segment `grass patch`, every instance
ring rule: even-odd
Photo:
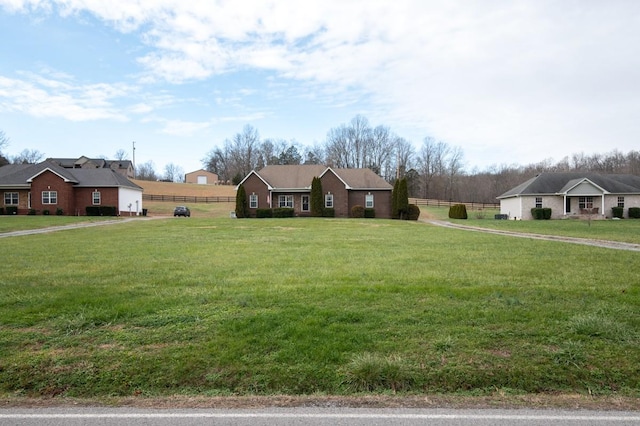
[[[420,223],[388,220],[290,219],[235,220],[213,216],[130,222],[114,225],[3,239],[3,273],[0,277],[0,393],[9,395],[85,397],[143,395],[349,394],[362,392],[447,393],[489,393],[502,388],[517,393],[546,392],[574,392],[638,396],[640,355],[640,288],[637,283],[636,253],[446,229]]]

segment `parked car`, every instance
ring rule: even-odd
[[[174,210],[174,217],[179,216],[190,217],[190,210],[188,207],[184,206],[177,206]]]

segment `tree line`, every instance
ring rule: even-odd
[[[484,170],[466,170],[463,149],[426,136],[418,147],[396,134],[386,125],[373,125],[363,115],[356,115],[352,120],[329,130],[324,142],[309,146],[303,146],[294,140],[274,139],[261,139],[258,130],[249,124],[239,132],[208,152],[202,160],[203,168],[218,175],[221,181],[235,185],[252,170],[258,170],[268,165],[307,164],[321,164],[337,168],[369,168],[392,184],[398,179],[406,178],[409,197],[424,198],[466,202],[496,202],[496,197],[541,172],[558,172],[575,171],[640,175],[640,151],[621,152],[617,150],[596,154],[575,153],[556,162],[550,159],[538,163],[525,165],[506,164],[490,166]],[[184,179],[183,168],[172,163],[166,165],[163,174],[158,174],[152,161],[136,165],[136,178],[143,180],[164,180],[181,183]],[[11,158],[4,157],[1,152],[9,143],[8,137],[0,130],[0,164],[38,162],[43,155],[36,151],[25,150],[18,156]],[[127,155],[121,150],[115,155],[121,157]]]

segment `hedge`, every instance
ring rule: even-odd
[[[622,207],[612,207],[612,217],[622,219],[624,216],[624,208]]]
[[[551,218],[552,210],[551,208],[532,208],[531,210],[531,214],[534,220],[548,220]]]
[[[466,205],[462,204],[455,204],[450,207],[449,212],[449,218],[456,219],[466,219],[468,218],[466,209]]]
[[[294,209],[292,208],[274,208],[273,211],[273,217],[276,218],[285,218],[294,217]]]
[[[420,215],[420,210],[418,206],[414,204],[409,204],[408,207],[408,220],[418,220]]]
[[[629,218],[640,218],[640,207],[630,207],[628,210],[628,214]]]
[[[18,210],[17,206],[7,206],[6,208],[5,206],[6,214],[9,215],[16,215],[18,211]]]
[[[256,209],[256,218],[272,218],[273,216],[272,210],[271,209],[263,208],[260,208]]]
[[[85,210],[87,216],[117,216],[117,208],[114,206],[87,206]]]
[[[323,217],[335,217],[335,209],[333,208],[324,208],[323,211]]]
[[[364,206],[360,205],[356,205],[351,208],[351,217],[354,218],[364,218],[365,216],[365,210]]]
[[[367,218],[375,218],[375,209],[373,208],[365,208],[364,211],[364,217]]]
[[[2,207],[0,207],[0,215],[4,215],[4,208]]]

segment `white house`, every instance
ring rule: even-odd
[[[628,207],[640,207],[640,176],[617,174],[605,174],[573,172],[563,172],[561,173],[542,173],[534,177],[499,196],[501,214],[507,215],[512,219],[532,219],[531,208],[551,208],[553,219],[584,215],[596,215],[602,218],[612,217],[612,207],[624,207],[624,217],[628,217]]]

